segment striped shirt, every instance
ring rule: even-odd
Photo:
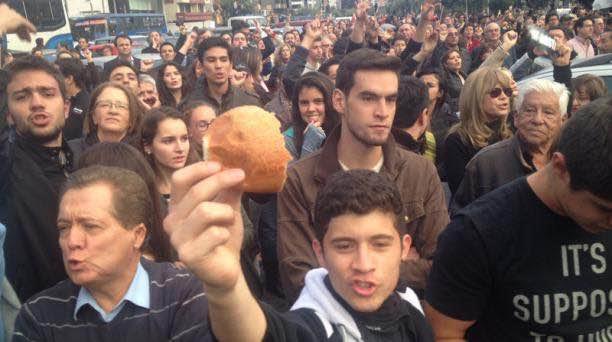
[[[152,342],[157,341],[212,341],[207,319],[207,305],[202,283],[192,274],[169,263],[155,263],[142,258],[141,263],[149,277],[150,299],[150,307],[147,309],[127,301],[115,318],[107,323],[102,320],[98,312],[90,306],[82,306],[75,320],[74,313],[80,287],[68,280],[62,281],[53,287],[34,296],[23,305],[16,322],[13,341],[107,341],[111,342],[128,341]]]

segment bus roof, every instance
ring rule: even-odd
[[[100,13],[98,14],[94,14],[85,16],[73,17],[72,16],[71,20],[80,20],[99,19],[115,17],[135,17],[158,16],[163,16],[163,13]]]

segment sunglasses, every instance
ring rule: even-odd
[[[513,93],[513,90],[510,88],[503,88],[496,87],[488,93],[491,97],[492,98],[496,98],[500,96],[502,92],[507,96],[505,97],[512,97]]]

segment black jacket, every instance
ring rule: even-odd
[[[69,140],[76,139],[82,137],[83,133],[84,118],[86,117],[90,100],[90,93],[84,89],[70,99],[71,103],[68,118],[66,118],[65,126],[63,130],[64,139]]]
[[[445,172],[451,192],[454,194],[457,190],[462,180],[465,171],[465,167],[468,163],[482,148],[473,146],[470,141],[465,141],[457,131],[449,134],[444,143],[444,164]],[[494,134],[489,138],[487,146],[491,145],[502,140],[498,134]],[[497,126],[502,124],[499,119],[487,125],[495,132],[498,130]]]
[[[72,153],[65,142],[60,148],[47,148],[29,141],[20,135],[4,134],[0,144],[0,172],[0,203],[3,223],[7,226],[6,245],[11,247],[4,249],[6,260],[6,275],[21,301],[49,287],[66,278],[66,275],[58,242],[58,232],[56,226],[58,206],[58,193],[68,174],[72,169]]]
[[[453,198],[451,209],[455,212],[471,203],[478,198],[495,189],[518,178],[528,175],[536,170],[533,164],[530,156],[523,152],[519,138],[516,135],[510,139],[504,140],[484,148],[473,157],[465,167],[465,174],[461,183]]]
[[[425,154],[426,147],[425,134],[422,134],[420,138],[416,140],[408,133],[401,129],[397,128],[392,128],[391,132],[397,144],[403,148],[407,150],[415,153],[421,155]]]
[[[208,89],[208,84],[206,79],[204,76],[199,78],[194,89],[181,103],[186,103],[190,101],[194,101],[201,100],[209,102],[218,110],[218,113],[223,113],[233,108],[240,106],[248,105],[261,106],[259,99],[254,95],[250,94],[239,88],[230,85],[227,93],[222,97],[222,101],[220,103],[210,95]]]

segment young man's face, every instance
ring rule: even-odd
[[[109,76],[109,81],[112,83],[124,85],[126,87],[131,90],[134,95],[137,95],[139,90],[139,85],[138,78],[135,72],[130,68],[126,66],[119,66],[112,70]]]
[[[393,121],[395,113],[398,88],[398,74],[392,71],[370,70],[359,70],[354,74],[355,82],[348,95],[337,89],[333,93],[334,108],[342,115],[342,134],[349,134],[351,138],[366,146],[380,146],[386,143]]]
[[[590,20],[586,20],[583,22],[583,26],[577,29],[580,36],[584,38],[589,38],[592,36],[593,32],[593,22]]]
[[[376,311],[395,289],[399,278],[401,261],[407,260],[411,239],[409,235],[405,235],[401,238],[395,227],[393,214],[376,210],[364,215],[346,214],[335,217],[330,222],[322,244],[317,241],[313,241],[313,248],[320,265],[328,270],[331,283],[335,291],[355,310],[361,312],[371,312]]]
[[[595,18],[593,21],[594,29],[594,33],[598,34],[598,35],[604,32],[605,28],[604,18]]]
[[[229,82],[229,76],[232,66],[227,49],[220,47],[214,47],[207,50],[204,54],[202,62],[203,70],[209,84],[222,85]]]
[[[131,54],[132,48],[132,44],[130,40],[126,38],[118,38],[116,47],[117,47],[119,55],[126,56],[132,55]]]
[[[88,43],[86,39],[82,38],[80,38],[78,42],[79,44],[79,48],[80,46],[81,50],[86,50],[88,47]]]
[[[39,70],[31,70],[18,73],[11,82],[7,85],[8,105],[9,116],[15,124],[17,132],[21,135],[28,137],[44,145],[56,142],[60,137],[69,108],[69,101],[64,101],[57,80],[46,72]]]
[[[309,50],[309,58],[317,62],[320,62],[322,58],[322,53],[323,51],[321,45],[321,41],[316,41],[318,42],[314,42]]]

